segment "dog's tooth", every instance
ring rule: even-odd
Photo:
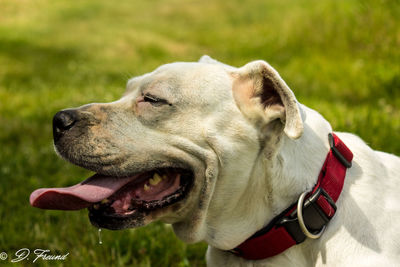
[[[156,172],[153,176],[153,179],[158,180],[156,181],[161,180],[162,180],[161,176],[157,173]]]
[[[159,184],[162,180],[162,178],[158,175],[160,174],[155,173],[153,176],[153,178],[149,179],[149,181],[151,185],[155,185]]]
[[[151,188],[150,187],[148,184],[144,184],[144,190],[147,191]]]
[[[101,202],[101,204],[107,204],[109,201],[109,199],[105,198],[107,199],[103,199]]]

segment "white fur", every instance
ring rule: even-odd
[[[320,239],[305,241],[272,258],[256,261],[247,261],[225,251],[234,248],[260,229],[297,199],[301,193],[310,189],[314,186],[329,149],[327,134],[333,132],[330,124],[317,112],[298,103],[293,93],[273,68],[263,61],[252,62],[240,68],[230,67],[206,56],[197,63],[175,63],[162,66],[153,72],[133,79],[128,84],[126,94],[118,101],[107,104],[94,104],[80,109],[97,119],[90,125],[94,139],[82,144],[68,154],[71,160],[80,156],[83,151],[107,155],[107,164],[92,162],[92,170],[115,175],[139,172],[145,168],[158,168],[160,163],[181,162],[191,167],[195,175],[195,184],[188,197],[174,206],[155,211],[145,216],[140,225],[159,219],[172,225],[177,236],[187,242],[206,241],[209,245],[207,261],[210,266],[400,266],[400,158],[386,153],[373,151],[359,138],[349,133],[336,133],[354,154],[353,165],[347,172],[343,191],[337,203],[337,212]],[[147,91],[168,101],[170,105],[154,106],[139,100]],[[265,101],[272,93],[274,101]]]

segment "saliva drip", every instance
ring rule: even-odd
[[[99,244],[101,245],[102,244],[102,240],[101,233],[102,229],[100,228],[99,227],[98,232]]]

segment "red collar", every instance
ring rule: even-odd
[[[323,232],[327,224],[334,215],[336,211],[336,202],[342,190],[347,168],[350,168],[353,154],[341,140],[333,133],[328,135],[331,148],[327,156],[321,171],[316,185],[309,193],[305,192],[300,196],[299,201],[291,205],[284,211],[273,219],[267,226],[257,232],[252,236],[231,251],[236,255],[251,260],[259,260],[274,256],[297,244],[302,243],[307,237],[312,238],[318,238]]]

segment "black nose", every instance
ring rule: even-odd
[[[73,126],[77,120],[77,112],[73,110],[63,110],[65,111],[61,111],[57,112],[53,118],[53,136],[55,141],[56,141],[61,137],[63,133],[73,127]]]

